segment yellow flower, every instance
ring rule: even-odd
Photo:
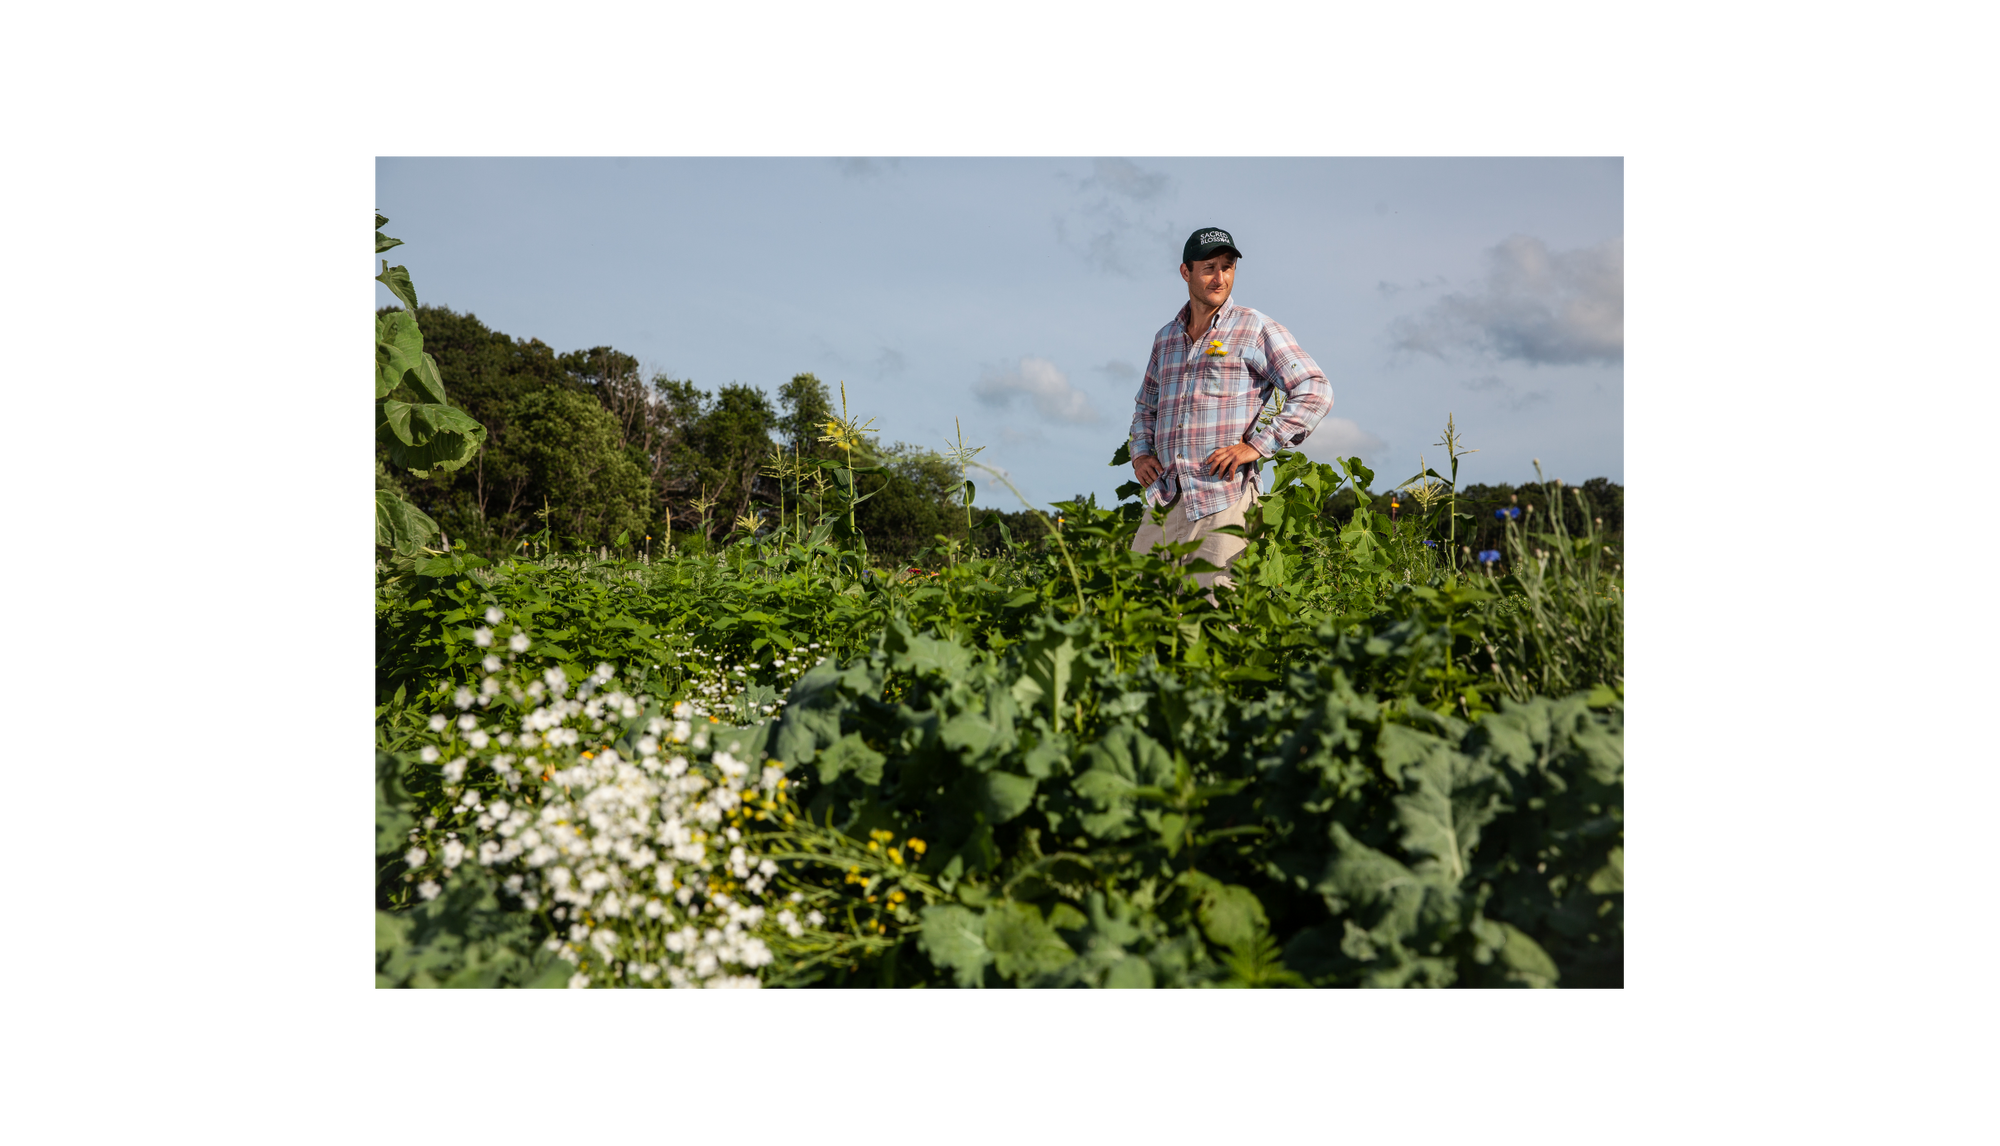
[[[871,840],[868,845],[868,850],[872,852],[878,851],[880,846],[879,842]]]
[[[903,858],[902,854],[899,850],[892,847],[888,850],[887,854],[891,862],[899,865],[903,863]]]
[[[924,854],[927,846],[923,840],[912,838],[907,841],[907,846],[918,855]]]

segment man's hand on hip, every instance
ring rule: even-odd
[[[1133,471],[1136,479],[1143,485],[1151,485],[1159,479],[1161,472],[1161,467],[1155,458],[1150,455],[1140,455],[1132,459]]]
[[[1239,466],[1260,459],[1262,455],[1255,447],[1245,443],[1239,443],[1229,446],[1220,447],[1205,458],[1205,468],[1210,475],[1219,477],[1229,474]]]

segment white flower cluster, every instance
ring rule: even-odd
[[[759,931],[801,935],[800,923],[789,909],[768,920],[764,898],[778,865],[750,854],[736,822],[756,812],[745,805],[787,784],[782,768],[739,760],[740,742],[693,764],[709,747],[709,719],[684,702],[667,715],[651,715],[652,700],[606,687],[617,673],[602,664],[569,695],[567,675],[553,666],[525,686],[488,676],[477,695],[461,687],[453,698],[460,716],[434,715],[426,727],[446,740],[420,749],[419,760],[439,768],[443,797],[454,801],[442,825],[428,816],[404,858],[414,872],[435,857],[446,875],[468,859],[504,874],[503,884],[530,910],[545,910],[563,931],[547,940],[550,948],[582,967],[570,984],[756,987],[755,971],[774,959]],[[519,720],[483,722],[470,708],[489,706],[504,693],[518,706]],[[415,890],[426,900],[441,893],[436,878],[426,878]]]
[[[690,681],[690,695],[697,715],[733,713],[752,684],[751,674],[762,671],[772,675],[781,692],[822,658],[803,654],[821,647],[815,642],[794,651],[795,655],[777,655],[770,662],[754,661],[733,664],[722,654],[713,654],[698,648],[671,654],[682,662],[678,666]],[[779,706],[773,702],[759,706],[758,713],[764,716],[774,715]]]

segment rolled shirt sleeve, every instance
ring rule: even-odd
[[[1135,409],[1129,432],[1129,451],[1132,457],[1154,455],[1154,425],[1160,398],[1160,381],[1158,371],[1160,356],[1157,346],[1151,353],[1140,387],[1135,397]]]
[[[1266,361],[1268,382],[1286,395],[1283,410],[1260,432],[1254,422],[1241,440],[1257,449],[1266,459],[1279,450],[1295,447],[1306,439],[1331,409],[1333,397],[1330,385],[1322,371],[1282,325],[1267,321],[1260,335],[1261,349]]]

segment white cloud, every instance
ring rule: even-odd
[[[1128,382],[1137,380],[1141,374],[1139,368],[1128,362],[1113,359],[1093,368],[1105,374],[1114,380]]]
[[[1337,465],[1336,458],[1358,456],[1368,460],[1378,456],[1387,448],[1387,443],[1375,435],[1364,430],[1352,420],[1333,416],[1323,418],[1305,442],[1295,448],[1314,461]]]
[[[1047,421],[1066,424],[1091,424],[1099,421],[1100,416],[1084,393],[1071,384],[1064,373],[1049,360],[1035,357],[1023,357],[1013,369],[988,372],[973,388],[973,395],[988,406],[1008,407],[1017,396],[1030,399],[1040,417]]]
[[[1554,253],[1538,238],[1516,234],[1490,250],[1486,280],[1471,292],[1447,294],[1416,315],[1402,317],[1391,324],[1390,333],[1398,348],[1444,357],[1451,351],[1464,349],[1535,364],[1623,363],[1623,237],[1593,247]]]

